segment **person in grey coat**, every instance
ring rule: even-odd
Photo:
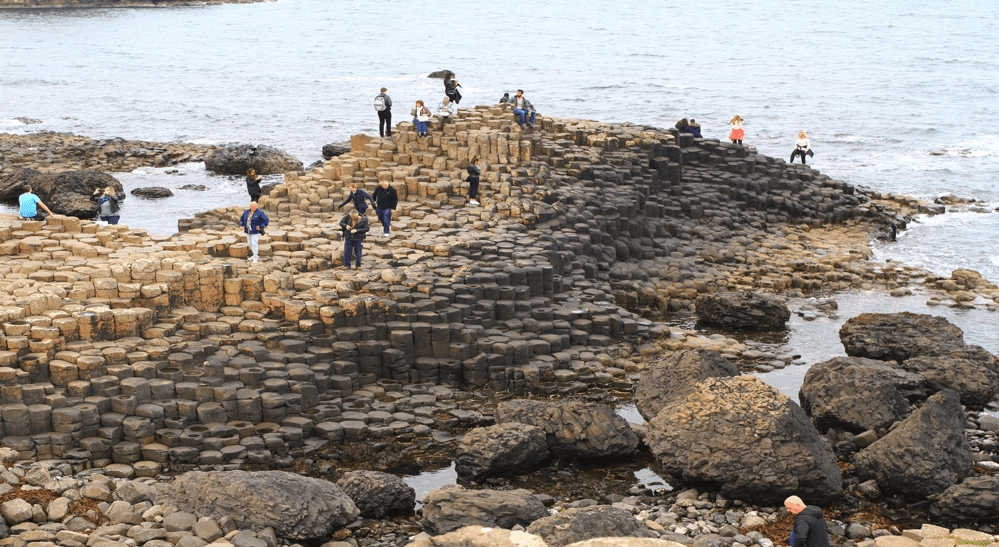
[[[512,98],[506,104],[511,106],[514,112],[519,118],[519,124],[522,128],[526,125],[533,129],[533,124],[536,113],[535,109],[529,100],[523,96],[523,90],[517,90],[516,96]],[[527,114],[530,114],[529,119],[526,118]]]

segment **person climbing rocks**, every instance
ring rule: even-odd
[[[744,120],[739,115],[735,115],[730,121],[730,125],[731,129],[729,137],[733,144],[743,144],[744,132],[742,125]]]
[[[108,187],[95,189],[94,193],[90,196],[90,200],[98,205],[98,216],[100,220],[106,222],[111,225],[117,225],[120,219],[118,213],[120,209],[119,202],[113,187],[107,186]]]
[[[511,106],[514,114],[518,116],[520,128],[524,128],[526,122],[527,127],[532,128],[536,113],[535,109],[531,103],[523,94],[523,90],[518,89],[515,97],[511,98],[507,104]],[[525,117],[530,114],[529,119]]]
[[[255,168],[250,167],[247,172],[246,183],[247,189],[251,202],[255,202],[258,201],[261,194],[261,189],[260,185],[261,177],[257,173]]]
[[[259,260],[258,247],[259,239],[264,234],[265,230],[269,223],[269,219],[263,211],[258,209],[258,205],[256,201],[251,201],[249,207],[242,215],[239,222],[239,226],[242,232],[246,234],[248,244],[251,251],[251,255],[247,261],[256,264]]]
[[[817,506],[806,506],[799,496],[790,496],[785,500],[784,505],[794,516],[791,534],[789,541],[790,547],[829,547],[830,543],[825,519],[821,508]]]
[[[376,215],[383,225],[383,237],[389,237],[392,212],[398,207],[398,192],[391,186],[387,180],[382,180],[379,186],[373,194]]]
[[[352,254],[356,259],[356,269],[360,269],[362,256],[363,242],[369,230],[369,223],[367,217],[361,214],[357,210],[353,210],[341,219],[340,225],[343,230],[344,244],[344,251],[343,266],[350,269],[352,261]]]
[[[357,188],[357,184],[351,184],[347,187],[350,193],[347,197],[337,208],[340,209],[349,202],[353,201],[355,208],[360,214],[364,215],[368,207],[366,202],[370,202],[375,207],[375,203],[373,199],[365,190]]]
[[[392,137],[391,114],[392,101],[387,92],[387,88],[382,87],[379,94],[375,97],[374,106],[379,118],[379,133],[381,137]]]
[[[815,155],[810,148],[810,139],[805,131],[799,131],[795,144],[795,148],[792,152],[789,163],[793,163],[795,158],[796,157],[800,156],[802,164],[806,164],[806,155],[810,157]]]
[[[39,214],[37,208],[39,206],[49,214],[53,214],[51,210],[42,202],[38,196],[32,193],[32,188],[28,185],[23,193],[19,197],[19,213],[23,220],[35,220],[39,221],[44,220],[45,217]]]

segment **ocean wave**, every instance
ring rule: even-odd
[[[987,135],[959,143],[951,147],[947,147],[929,150],[928,154],[936,156],[949,156],[960,157],[981,158],[999,156],[999,135]]]

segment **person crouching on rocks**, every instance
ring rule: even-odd
[[[261,178],[256,171],[254,167],[247,170],[246,184],[248,193],[251,201],[255,202],[258,201],[261,194],[261,189],[260,184]]]
[[[94,193],[90,196],[90,200],[98,204],[98,216],[100,220],[106,222],[111,225],[117,225],[120,219],[118,213],[120,208],[119,201],[113,187],[109,186],[102,189],[100,188],[95,189]]]
[[[39,221],[44,220],[44,217],[38,213],[37,207],[40,206],[49,214],[53,214],[49,208],[42,202],[38,196],[32,193],[32,188],[28,185],[23,193],[19,197],[19,213],[23,220],[35,220]]]
[[[423,100],[417,100],[411,114],[413,117],[413,122],[417,129],[418,137],[424,137],[428,136],[428,124],[432,118],[429,109],[424,104]]]
[[[810,149],[810,139],[805,131],[799,131],[795,144],[795,148],[792,152],[790,159],[790,163],[794,162],[795,157],[800,156],[802,164],[806,164],[806,155],[811,156],[815,155]]]
[[[258,202],[254,201],[249,204],[249,208],[242,214],[239,224],[241,231],[247,235],[247,242],[251,251],[251,255],[248,260],[252,263],[256,263],[259,261],[258,248],[259,238],[265,233],[265,229],[269,224],[269,219],[263,211],[258,210]]]
[[[356,184],[352,184],[348,186],[350,193],[348,197],[338,206],[338,210],[351,201],[353,201],[356,209],[361,215],[365,214],[367,207],[367,202],[370,202],[374,207],[375,203],[371,196],[366,191],[357,188]]]
[[[785,500],[784,505],[794,516],[791,534],[789,541],[790,547],[830,547],[829,538],[824,515],[820,507],[816,506],[806,506],[799,496],[790,496]]]
[[[356,210],[353,210],[340,221],[340,225],[343,230],[344,244],[344,252],[343,263],[346,268],[350,268],[352,255],[356,256],[356,269],[360,270],[361,264],[363,241],[369,229],[369,223],[367,217],[362,215]]]
[[[733,144],[743,144],[744,132],[742,125],[744,120],[739,115],[735,115],[730,121],[731,132],[728,138],[732,141]]]

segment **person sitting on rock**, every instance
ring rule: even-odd
[[[101,221],[106,222],[111,225],[117,225],[120,219],[119,213],[119,201],[113,187],[109,186],[102,189],[98,187],[90,197],[91,201],[97,203],[98,207],[98,215]]]
[[[445,122],[453,116],[454,112],[454,104],[449,97],[445,96],[439,104],[438,106],[437,115],[440,121],[440,129],[443,129]]]
[[[387,180],[382,180],[379,186],[373,194],[376,215],[383,225],[383,237],[389,237],[392,213],[398,205],[398,192],[391,186]]]
[[[785,500],[784,505],[794,516],[791,534],[789,541],[790,547],[830,547],[827,528],[823,512],[819,506],[806,506],[799,496],[790,496]]]
[[[681,133],[688,132],[688,128],[689,124],[687,119],[684,118],[675,123],[675,128]]]
[[[800,156],[802,164],[806,164],[806,155],[810,156],[815,154],[810,149],[810,139],[805,131],[799,131],[795,144],[795,148],[792,152],[789,163],[793,164],[795,157]]]
[[[508,103],[510,100],[510,94],[505,92],[501,98],[498,102],[498,104],[504,105]]]
[[[248,260],[252,263],[259,262],[258,249],[259,238],[264,234],[264,230],[269,224],[269,219],[263,211],[258,210],[258,202],[254,201],[249,204],[249,207],[242,215],[239,222],[239,226],[242,232],[246,234],[249,247],[251,251],[251,255]]]
[[[529,127],[533,129],[533,125],[536,113],[535,109],[529,100],[523,94],[523,90],[518,89],[515,96],[506,104],[511,106],[514,114],[518,116],[520,128],[524,128],[525,124]],[[526,117],[529,112],[529,119]]]
[[[418,137],[424,137],[428,136],[428,122],[432,119],[430,111],[424,104],[423,100],[417,100],[411,114],[413,117],[413,122],[417,129]]]
[[[340,221],[340,225],[343,230],[344,242],[344,253],[343,264],[345,268],[350,268],[352,262],[351,257],[356,255],[356,269],[361,269],[361,262],[363,245],[363,241],[369,230],[369,223],[367,217],[360,214],[357,210],[353,210]]]
[[[247,172],[246,183],[248,193],[251,201],[255,202],[258,201],[261,194],[260,182],[261,178],[256,172],[255,168],[249,168]]]
[[[38,213],[37,207],[39,206],[49,214],[53,214],[51,210],[42,202],[38,196],[32,193],[32,189],[29,185],[19,197],[19,213],[23,220],[35,220],[39,221],[44,220],[45,217]]]
[[[357,211],[363,215],[368,207],[366,202],[370,202],[375,207],[375,203],[372,197],[363,189],[358,189],[356,184],[352,184],[347,187],[350,191],[348,197],[337,207],[340,209],[352,200]]]
[[[701,132],[701,128],[700,124],[697,124],[695,119],[690,119],[689,123],[687,127],[687,132],[691,134],[696,138],[702,138]]]

